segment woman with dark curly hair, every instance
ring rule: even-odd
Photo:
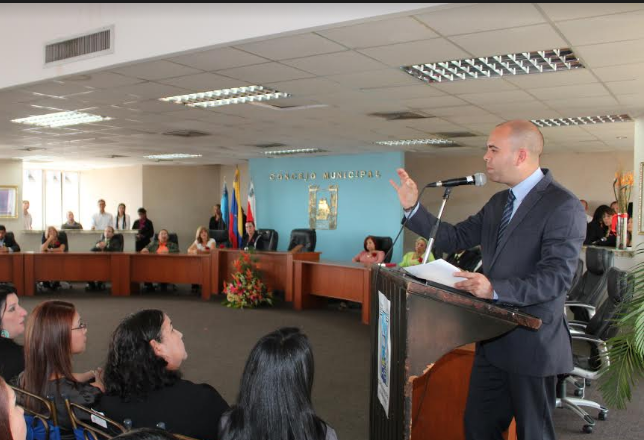
[[[196,384],[181,378],[179,368],[187,356],[181,332],[174,328],[169,317],[160,310],[142,310],[124,319],[113,333],[104,374],[105,392],[97,408],[113,420],[120,421],[131,419],[133,428],[154,427],[162,421],[170,432],[204,440],[217,439],[217,428],[221,415],[228,409],[228,405],[218,392],[209,384]]]
[[[615,236],[610,234],[610,230],[612,218],[615,213],[608,205],[601,205],[594,211],[593,219],[587,226],[587,233],[584,245],[615,246]]]
[[[237,404],[222,418],[219,435],[220,440],[283,440],[287,439],[304,440],[338,440],[335,431],[316,415],[311,401],[311,397],[314,375],[314,362],[312,350],[307,337],[296,328],[282,328],[263,337],[255,346],[251,352],[243,373]]]

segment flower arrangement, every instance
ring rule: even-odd
[[[613,188],[615,196],[615,199],[618,203],[618,207],[619,213],[626,213],[627,211],[634,182],[633,172],[624,172],[620,171],[616,173]]]
[[[230,283],[224,282],[224,291],[226,298],[222,304],[232,308],[253,308],[264,304],[273,305],[273,296],[262,281],[260,272],[257,268],[249,252],[242,252],[240,256],[234,263],[235,272],[232,276],[234,280]]]

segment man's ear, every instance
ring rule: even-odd
[[[518,151],[517,162],[516,160],[517,165],[519,165],[523,163],[527,160],[528,154],[527,155],[527,150],[523,148],[520,148]]]
[[[159,357],[163,358],[165,353],[165,347],[159,342],[153,339],[149,343],[153,350],[155,355]]]

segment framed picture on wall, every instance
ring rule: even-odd
[[[639,182],[639,208],[638,231],[639,235],[644,235],[644,222],[643,218],[644,214],[644,210],[643,203],[644,199],[643,195],[644,191],[644,162],[640,163]]]
[[[0,186],[0,218],[18,218],[17,193],[18,186]]]

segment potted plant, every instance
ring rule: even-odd
[[[232,276],[234,280],[230,283],[224,282],[224,291],[226,298],[222,304],[232,308],[253,308],[264,304],[273,305],[273,296],[262,281],[261,274],[249,252],[242,252],[239,258],[234,262],[235,272]]]

